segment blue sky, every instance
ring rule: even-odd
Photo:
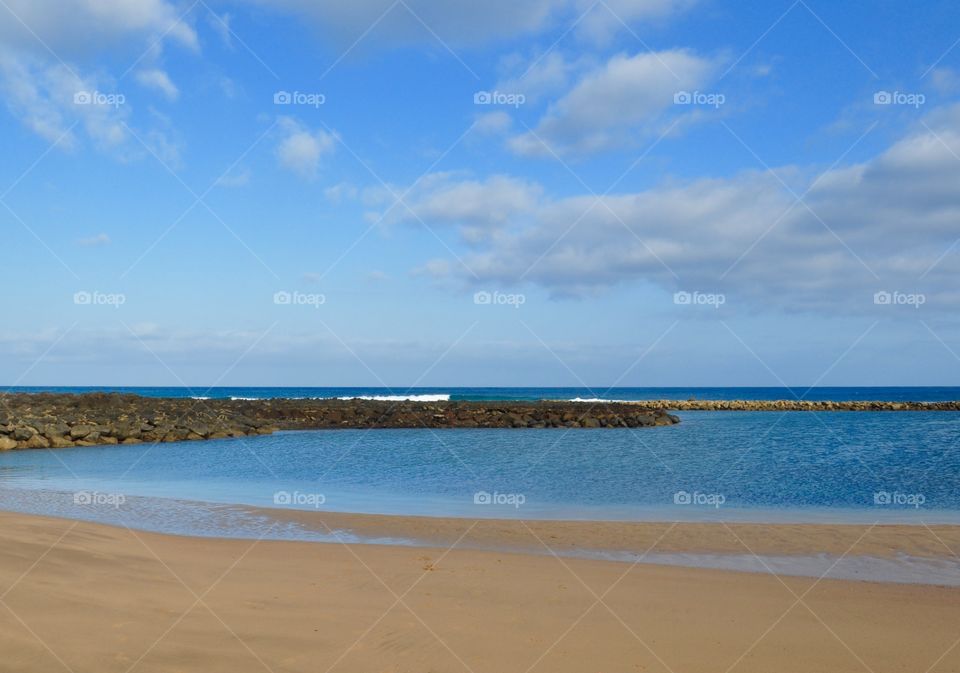
[[[5,0],[0,1],[0,220],[7,254],[0,265],[5,321],[0,330],[0,382],[10,384],[245,385],[949,385],[960,375],[957,278],[960,223],[960,7],[950,2],[719,2],[712,0],[357,1],[348,5],[323,1]]]

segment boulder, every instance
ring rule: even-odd
[[[74,440],[86,438],[91,433],[95,432],[95,426],[86,424],[77,424],[70,428],[69,434]]]
[[[30,438],[23,442],[19,442],[22,448],[33,449],[50,448],[50,442],[43,436],[39,434],[33,434]]]

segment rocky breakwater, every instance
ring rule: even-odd
[[[917,401],[819,401],[797,400],[649,400],[629,403],[647,410],[660,410],[667,409],[683,411],[824,411],[960,411],[960,401],[921,402]]]
[[[594,405],[570,402],[397,402],[370,400],[238,400],[140,397],[136,395],[99,393],[73,394],[34,393],[0,395],[0,450],[165,442],[236,437],[269,434],[277,430],[376,428],[630,428],[672,425],[680,420],[662,408],[648,410],[628,403]]]
[[[94,393],[74,394],[11,394],[0,396],[0,450],[19,448],[58,448],[112,444],[131,444],[236,437],[273,432],[267,422],[248,418],[237,412],[225,413],[200,407],[201,401],[189,399],[153,399],[130,395]]]

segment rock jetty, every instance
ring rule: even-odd
[[[960,411],[960,401],[923,402],[915,401],[819,401],[797,400],[647,400],[628,403],[647,410],[708,411],[865,411]]]
[[[673,425],[680,419],[662,409],[647,409],[623,403],[595,405],[572,402],[398,402],[371,400],[296,400],[292,399],[242,400],[144,397],[130,394],[95,393],[75,394],[34,393],[0,395],[0,450],[166,442],[263,435],[281,430],[368,428],[630,428]]]

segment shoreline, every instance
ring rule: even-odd
[[[887,523],[757,523],[718,521],[703,522],[511,519],[371,514],[241,506],[235,507],[282,522],[294,523],[317,532],[344,531],[361,538],[371,539],[402,538],[415,540],[423,546],[449,547],[469,529],[471,539],[478,549],[519,553],[542,551],[545,546],[556,552],[625,552],[641,554],[655,546],[659,551],[685,553],[754,553],[768,555],[848,554],[854,551],[861,555],[890,558],[900,554],[922,558],[957,558],[954,549],[960,550],[960,525]]]
[[[254,670],[300,671],[553,671],[557,673],[625,670],[701,672],[734,669],[739,673],[887,670],[926,670],[933,661],[944,671],[960,668],[955,626],[960,620],[960,588],[752,574],[715,570],[481,551],[458,547],[414,548],[183,537],[136,532],[121,528],[0,512],[5,539],[0,549],[0,584],[6,588],[0,622],[6,668],[12,671],[139,671],[201,670],[214,673]]]
[[[636,405],[649,410],[702,411],[799,411],[814,412],[818,411],[835,412],[917,412],[960,411],[960,400],[950,401],[895,401],[873,400],[805,400],[801,399],[785,400],[691,400],[661,400],[611,401],[618,403]],[[607,402],[596,402],[601,405]]]
[[[577,555],[592,554],[591,558],[622,556],[641,555],[654,549],[671,554],[730,555],[742,554],[775,557],[826,555],[835,557],[858,556],[886,559],[901,557],[934,560],[960,560],[960,524],[906,523],[761,523],[723,520],[711,521],[633,521],[482,518],[380,514],[319,511],[201,501],[168,500],[174,508],[184,504],[213,513],[239,514],[255,518],[263,526],[298,531],[298,537],[270,537],[271,541],[336,544],[343,538],[353,544],[426,548],[447,547],[469,535],[468,547],[475,550],[504,553]],[[135,529],[157,534],[200,539],[248,539],[257,535],[230,535],[228,529],[201,533],[167,532],[138,526],[123,517],[123,507],[133,502],[149,508],[166,499],[134,496],[118,507],[77,505],[76,516],[0,509],[0,515],[23,516]],[[114,521],[90,518],[90,513],[117,514]]]

